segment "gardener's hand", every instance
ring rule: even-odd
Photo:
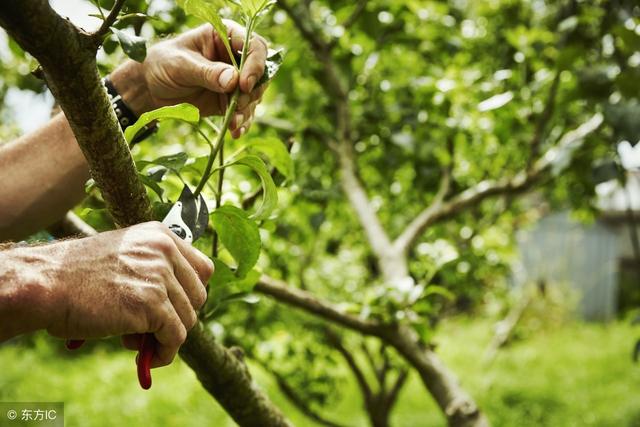
[[[210,24],[205,24],[175,38],[158,43],[149,49],[146,59],[142,64],[129,60],[111,74],[112,82],[127,104],[138,114],[163,106],[186,102],[196,105],[203,115],[221,115],[225,112],[232,93],[239,84],[242,93],[239,99],[237,112],[230,126],[232,135],[237,138],[249,129],[257,104],[260,102],[267,85],[262,85],[256,88],[256,84],[264,72],[267,55],[267,42],[256,34],[251,40],[248,52],[248,56],[241,75],[233,68],[228,54],[219,36]],[[234,21],[225,21],[233,51],[242,51],[246,33],[244,27]]]
[[[186,337],[187,333],[197,322],[196,312],[206,301],[205,285],[213,271],[213,263],[201,253],[180,239],[160,223],[152,222],[77,240],[70,240],[44,246],[21,248],[8,251],[14,258],[10,261],[20,273],[16,276],[29,281],[25,286],[39,290],[30,292],[32,301],[25,304],[26,316],[41,319],[39,328],[45,328],[54,336],[69,339],[95,338],[111,336],[123,336],[123,343],[128,348],[138,350],[137,336],[128,334],[153,333],[159,343],[152,366],[156,367],[170,364]],[[14,299],[11,309],[15,311],[19,305]],[[19,288],[14,294],[21,295]]]

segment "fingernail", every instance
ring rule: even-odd
[[[254,75],[250,75],[247,80],[248,82],[248,86],[249,92],[253,90],[255,85],[257,81],[257,77]]]
[[[229,67],[222,72],[219,77],[219,83],[222,88],[227,89],[234,77],[235,71],[234,69]]]
[[[244,126],[240,128],[240,136],[244,135],[246,133],[246,129]]]

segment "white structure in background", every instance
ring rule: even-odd
[[[579,312],[586,320],[612,320],[620,308],[640,303],[640,267],[632,242],[632,226],[629,215],[629,207],[635,218],[636,233],[640,234],[640,142],[633,147],[626,141],[618,147],[623,166],[627,171],[627,184],[624,188],[615,181],[604,182],[596,188],[601,216],[592,224],[585,224],[572,220],[568,212],[553,213],[543,218],[532,228],[518,233],[517,239],[521,257],[513,272],[516,285],[542,281],[549,285],[557,284],[568,285],[580,294]]]

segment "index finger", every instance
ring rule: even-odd
[[[268,48],[266,40],[262,37],[256,34],[252,34],[248,48],[246,60],[240,78],[240,87],[243,92],[250,93],[264,73],[266,61],[268,54]],[[231,42],[232,49],[235,51],[242,51],[246,34],[246,30],[239,24],[233,21],[225,20]]]
[[[193,268],[198,275],[203,285],[207,284],[210,277],[213,274],[214,266],[213,262],[204,254],[183,240],[167,228],[165,229],[166,233],[174,240],[179,251],[182,255]]]

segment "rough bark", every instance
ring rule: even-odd
[[[180,355],[194,371],[205,389],[214,397],[239,425],[250,427],[279,426],[292,426],[281,413],[258,387],[253,381],[246,365],[230,350],[216,343],[205,330],[203,324],[197,324],[189,334],[189,338],[180,349]]]
[[[91,175],[101,190],[110,212],[118,225],[125,226],[151,220],[150,206],[144,187],[138,178],[134,162],[101,82],[95,61],[96,43],[93,36],[82,31],[53,11],[46,0],[6,0],[0,4],[0,24],[22,47],[39,61],[47,84],[66,116],[89,165]],[[201,324],[190,332],[180,354],[195,371],[202,384],[223,407],[237,423],[243,426],[290,426],[282,414],[254,384],[245,365],[226,348],[215,342],[212,336]]]

